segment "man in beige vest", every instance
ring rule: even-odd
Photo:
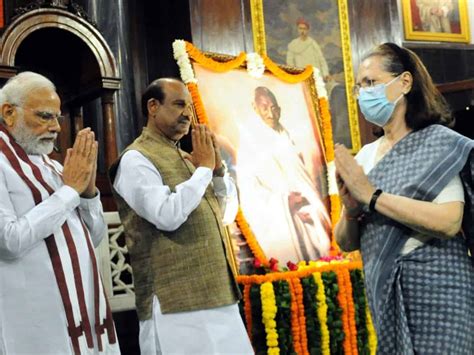
[[[179,149],[178,141],[190,130],[192,112],[190,95],[184,84],[174,79],[158,79],[151,83],[142,96],[142,110],[148,121],[141,135],[124,151],[119,159],[113,166],[110,173],[119,210],[125,229],[134,275],[137,311],[140,322],[140,346],[142,354],[207,354],[230,353],[249,354],[253,351],[238,310],[239,290],[230,266],[231,252],[226,243],[223,216],[230,222],[234,219],[237,208],[236,186],[225,172],[213,134],[203,125],[197,125],[192,132],[193,153],[188,154]]]

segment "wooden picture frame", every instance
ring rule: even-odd
[[[468,12],[468,5],[466,0],[402,0],[402,6],[405,40],[435,42],[449,42],[470,43],[470,36]]]
[[[357,104],[351,90],[354,84],[354,75],[351,54],[347,0],[332,0],[328,2],[319,2],[311,0],[250,0],[254,46],[255,51],[262,55],[266,55],[277,63],[300,67],[310,65],[317,66],[325,80],[332,119],[334,141],[346,145],[355,154],[361,146]],[[314,61],[309,53],[305,59],[302,55],[299,60],[290,59],[289,55],[294,47],[297,52],[303,42],[298,42],[300,22],[308,24],[308,38],[315,42]]]

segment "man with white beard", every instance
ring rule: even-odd
[[[105,234],[106,229],[99,193],[95,186],[97,154],[98,145],[90,128],[83,129],[78,134],[73,147],[68,149],[64,167],[47,156],[53,149],[55,140],[60,131],[60,100],[54,85],[47,78],[32,72],[24,72],[10,79],[0,92],[0,354],[75,354],[120,353],[113,322],[100,280],[94,250]]]

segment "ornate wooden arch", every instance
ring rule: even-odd
[[[30,35],[39,30],[53,28],[66,31],[74,35],[88,47],[96,60],[100,74],[98,87],[102,101],[104,128],[106,165],[109,166],[117,157],[117,151],[115,131],[114,102],[114,92],[120,88],[120,78],[114,55],[101,33],[89,22],[82,17],[66,10],[65,6],[61,5],[57,7],[41,7],[30,10],[16,18],[5,30],[0,40],[0,69],[2,77],[9,77],[15,75],[18,70],[15,66],[16,55],[23,41]]]
[[[14,66],[16,53],[23,40],[35,31],[47,28],[58,28],[69,32],[80,38],[89,48],[94,55],[99,66],[101,75],[103,79],[103,88],[115,89],[119,89],[119,82],[112,79],[119,79],[119,76],[114,56],[105,40],[98,30],[91,24],[82,18],[70,12],[61,9],[53,8],[42,8],[30,11],[20,16],[7,27],[0,41],[0,55],[1,65],[6,66]]]

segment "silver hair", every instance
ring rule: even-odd
[[[0,91],[0,109],[6,102],[16,106],[22,106],[28,96],[32,91],[45,88],[56,91],[55,85],[47,78],[37,73],[26,71],[28,72],[23,72],[9,79]],[[1,110],[0,112],[0,123],[4,122]]]

